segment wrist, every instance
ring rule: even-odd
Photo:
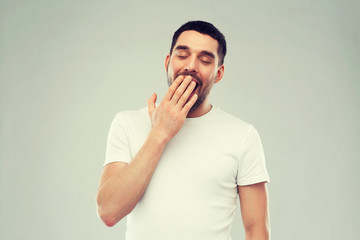
[[[149,138],[152,142],[153,141],[158,144],[162,145],[166,145],[171,139],[167,134],[162,133],[162,132],[155,129],[153,129],[150,131]]]

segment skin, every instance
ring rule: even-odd
[[[270,240],[270,225],[268,209],[268,195],[267,193],[266,182],[256,184],[244,186],[238,186],[238,190],[239,194],[241,211],[246,238],[246,240]]]
[[[205,95],[203,101],[195,110],[190,111],[187,117],[199,117],[210,111],[212,106],[208,103],[209,96],[208,94],[213,86],[214,83],[218,83],[222,78],[224,73],[224,65],[218,66],[219,58],[217,51],[218,47],[218,42],[210,36],[194,31],[184,31],[179,37],[173,49],[172,54],[167,54],[165,61],[165,67],[167,70],[168,83],[171,84],[177,75],[186,72],[196,75],[198,79],[193,78],[194,81],[198,82],[198,86],[195,93],[199,95],[199,100],[205,92]]]
[[[148,103],[149,116],[151,116],[152,128],[144,144],[134,158],[129,164],[118,162],[110,163],[104,167],[97,196],[98,212],[100,217],[107,226],[113,226],[124,217],[131,212],[144,193],[167,144],[178,132],[182,126],[190,109],[197,99],[197,95],[193,95],[189,101],[187,100],[195,86],[190,84],[191,80],[190,77],[186,78],[179,76],[170,87],[165,97],[157,107],[155,106],[156,94],[153,94]]]
[[[144,144],[134,158],[129,164],[120,162],[109,163],[104,167],[100,181],[97,197],[98,211],[100,217],[107,226],[112,226],[132,211],[144,193],[166,146],[177,133],[181,130],[186,118],[199,117],[210,111],[212,106],[208,101],[211,88],[222,79],[224,72],[224,65],[219,65],[218,42],[210,36],[194,31],[185,31],[179,37],[171,54],[167,55],[165,59],[165,68],[167,72],[168,82],[170,86],[163,100],[156,106],[157,95],[154,93],[148,101],[148,110],[152,128]],[[243,220],[247,240],[269,239],[269,228],[267,194],[265,182],[247,186],[239,186],[238,189]],[[197,102],[198,98],[202,100]]]

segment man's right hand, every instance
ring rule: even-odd
[[[151,119],[152,127],[152,131],[141,148],[129,164],[122,162],[115,162],[108,164],[104,167],[97,196],[98,211],[99,215],[107,226],[113,226],[121,219],[131,212],[143,195],[146,189],[164,150],[168,141],[179,132],[184,122],[189,111],[198,98],[196,94],[189,98],[195,87],[195,83],[191,83],[191,77],[179,76],[170,87],[165,97],[157,107],[155,104],[157,97],[155,93],[148,101],[148,108]]]
[[[185,76],[179,75],[175,80],[169,88],[164,98],[157,107],[155,104],[157,97],[155,92],[148,101],[148,110],[152,125],[152,131],[160,137],[167,141],[173,138],[179,131],[183,125],[185,121],[187,115],[191,108],[195,103],[197,99],[197,94],[194,94],[189,100],[189,97],[196,86],[195,82],[191,81],[191,76]]]

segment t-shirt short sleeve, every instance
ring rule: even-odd
[[[130,150],[127,134],[126,124],[126,120],[124,114],[125,113],[118,113],[113,120],[108,134],[107,144],[106,151],[106,156],[105,160],[104,165],[114,162],[122,162],[129,163],[131,159],[131,155]]]
[[[245,139],[239,159],[239,164],[237,178],[237,185],[241,186],[253,184],[263,182],[269,182],[270,180],[266,169],[264,153],[261,141],[258,133],[254,127],[251,125],[247,136]]]

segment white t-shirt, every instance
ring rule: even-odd
[[[247,185],[269,181],[261,142],[257,132],[253,126],[226,113],[217,107],[213,107],[211,111],[203,116],[196,118],[187,118],[181,130],[167,145],[148,186],[142,198],[134,209],[127,217],[127,225],[126,240],[132,240],[221,240],[230,240],[231,223],[233,222],[237,196],[237,185]],[[117,114],[111,126],[108,139],[105,164],[118,161],[130,163],[145,141],[151,128],[151,123],[146,108],[137,111],[125,111]]]

